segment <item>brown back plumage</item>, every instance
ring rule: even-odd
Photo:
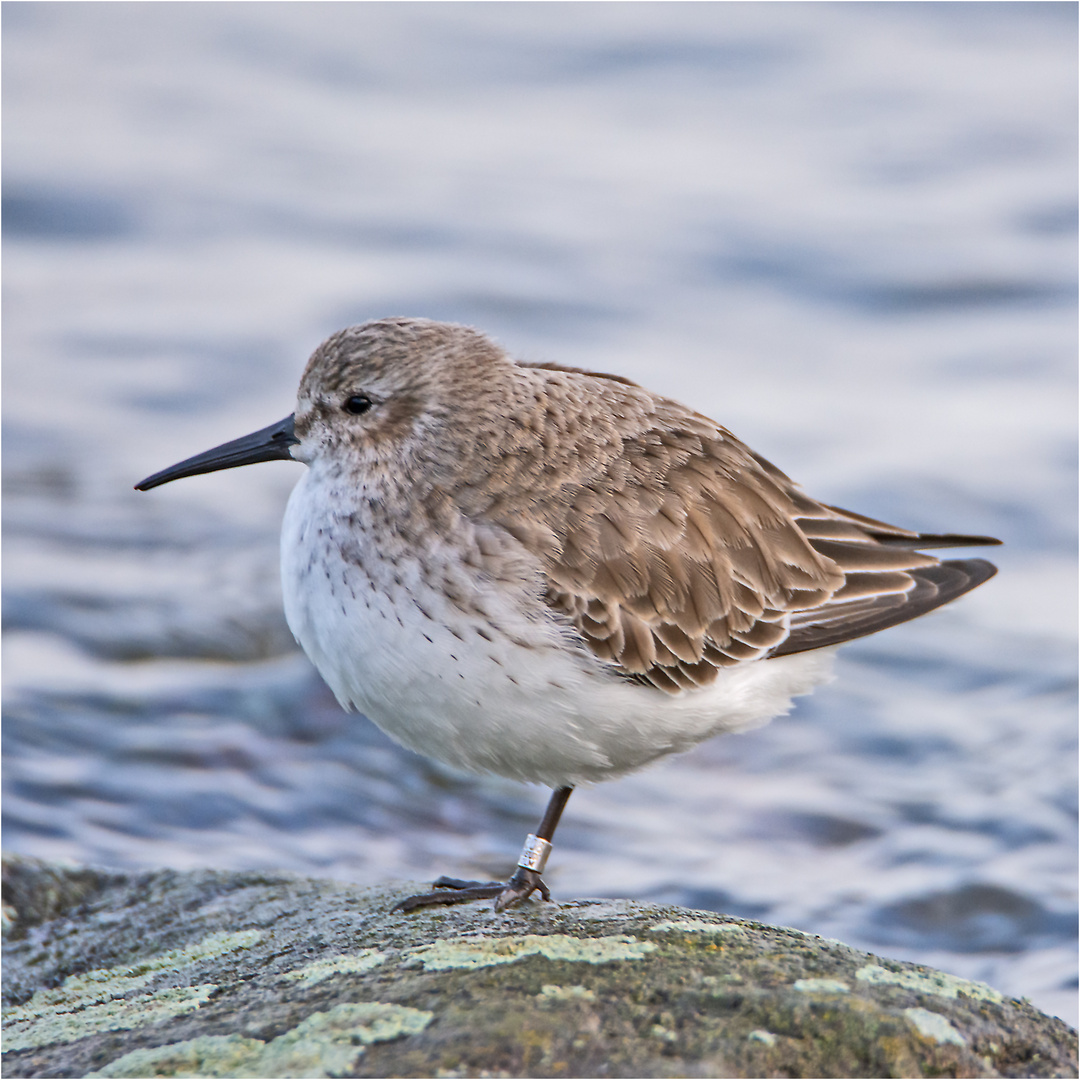
[[[713,682],[719,669],[757,658],[784,655],[843,642],[921,615],[989,579],[996,569],[982,559],[942,562],[919,548],[997,544],[989,537],[922,535],[811,500],[785,475],[709,419],[673,401],[649,394],[628,381],[549,365],[519,365],[559,382],[557,398],[581,403],[576,422],[587,429],[589,414],[615,416],[620,438],[610,453],[577,458],[572,476],[533,478],[528,498],[499,498],[482,515],[504,526],[541,560],[549,605],[572,623],[589,649],[627,675],[672,693]],[[507,466],[507,489],[524,490],[509,479],[509,470],[524,470],[520,456]]]

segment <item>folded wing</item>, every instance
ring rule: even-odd
[[[547,584],[546,601],[575,627],[588,649],[626,675],[672,693],[713,683],[719,670],[742,662],[838,644],[914,618],[981,584],[996,572],[992,564],[978,558],[943,562],[919,549],[999,543],[988,537],[919,534],[809,499],[789,478],[710,420],[674,402],[656,397],[651,414],[623,439],[622,451],[560,496],[557,507],[532,506],[544,521],[541,531],[510,517],[501,522],[540,558]]]

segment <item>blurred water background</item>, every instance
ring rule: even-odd
[[[517,356],[621,373],[706,411],[825,500],[918,529],[997,534],[999,578],[943,611],[844,648],[836,681],[763,730],[715,741],[636,776],[575,794],[547,877],[557,896],[627,896],[751,915],[983,980],[1076,1023],[1075,528],[1076,7],[1073,3],[4,4],[5,848],[119,867],[282,868],[357,881],[505,874],[543,806],[546,791],[460,775],[397,748],[364,719],[342,714],[292,641],[281,615],[276,544],[281,510],[301,467],[282,462],[190,480],[144,495],[130,486],[151,471],[287,415],[306,355],[332,330],[373,317],[406,313],[471,323],[491,332]]]

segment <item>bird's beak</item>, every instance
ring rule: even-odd
[[[224,444],[192,457],[148,477],[135,485],[135,489],[144,491],[180,478],[271,460],[293,460],[289,447],[300,443],[294,432],[294,418],[291,414],[285,419],[256,432]]]

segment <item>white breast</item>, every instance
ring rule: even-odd
[[[540,598],[541,578],[524,556],[500,577],[460,559],[460,548],[432,534],[418,551],[385,526],[385,516],[357,514],[347,537],[331,496],[309,471],[291,494],[282,529],[282,573],[285,613],[292,632],[343,706],[358,708],[396,740],[418,752],[460,768],[555,786],[590,782],[632,771],[665,754],[685,750],[713,734],[756,726],[790,709],[791,696],[808,692],[829,677],[830,649],[723,669],[713,686],[675,696],[621,678],[577,644],[574,631],[561,624]]]

